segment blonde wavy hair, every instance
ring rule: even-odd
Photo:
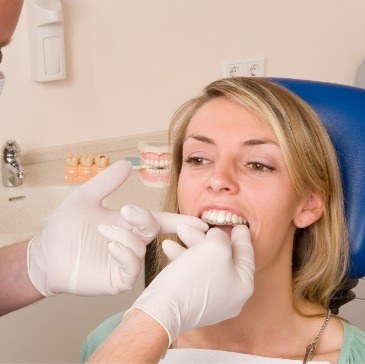
[[[173,146],[172,153],[171,180],[165,194],[163,210],[178,213],[177,187],[182,164],[182,147],[187,127],[193,115],[203,104],[217,97],[225,97],[243,106],[271,129],[279,142],[293,184],[299,198],[311,191],[315,191],[323,198],[324,210],[321,218],[308,227],[296,231],[293,250],[293,293],[294,303],[298,310],[299,303],[305,300],[328,308],[331,297],[339,287],[347,271],[348,259],[348,244],[344,214],[342,185],[335,151],[329,137],[318,116],[303,100],[283,87],[264,79],[254,78],[231,78],[218,80],[205,87],[201,95],[185,103],[177,110],[172,119],[169,130],[169,138]],[[161,248],[161,243],[166,237],[178,240],[176,236],[163,236],[155,243],[152,255],[154,263],[149,278],[152,278],[169,263]]]

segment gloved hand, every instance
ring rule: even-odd
[[[212,228],[206,234],[190,226],[179,226],[177,232],[181,240],[190,248],[186,249],[174,242],[168,240],[163,242],[163,249],[165,253],[173,262],[163,269],[135,302],[130,310],[137,308],[147,313],[161,324],[165,329],[169,338],[169,345],[175,340],[179,333],[200,327],[215,324],[224,320],[237,316],[246,302],[252,295],[254,287],[254,254],[250,239],[249,229],[245,226],[241,225],[233,228],[230,240],[227,234],[218,228]]]
[[[43,231],[31,240],[28,246],[28,273],[31,281],[38,291],[44,295],[49,296],[60,293],[70,293],[84,296],[117,294],[131,287],[137,277],[130,279],[129,275],[130,271],[129,263],[123,254],[124,248],[108,242],[98,231],[98,225],[105,223],[132,229],[144,239],[145,243],[150,242],[161,229],[160,222],[165,228],[177,229],[171,223],[152,219],[150,214],[145,214],[138,221],[138,215],[131,218],[135,228],[122,219],[120,212],[107,209],[102,206],[102,200],[108,195],[122,185],[129,175],[131,170],[131,163],[124,161],[118,161],[98,175],[72,192],[55,211],[50,217]],[[200,227],[202,223],[198,218],[190,217],[188,222],[183,218],[184,223],[197,222]],[[133,232],[127,230],[126,237],[131,239],[131,245],[135,241]],[[144,256],[145,246],[139,252],[140,257]]]
[[[197,218],[192,216],[180,214],[164,212],[151,212],[134,205],[126,205],[121,208],[121,213],[123,220],[118,223],[119,226],[103,224],[99,225],[99,231],[109,242],[109,252],[114,259],[119,262],[123,269],[121,273],[123,285],[119,289],[124,290],[132,288],[141,271],[146,251],[146,247],[157,235],[161,234],[176,233],[178,225],[184,224],[193,226],[200,231],[204,232],[208,230],[208,225]]]

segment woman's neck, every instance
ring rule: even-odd
[[[220,323],[217,326],[218,331],[223,330],[229,332],[235,342],[241,346],[244,341],[246,348],[245,352],[256,352],[257,348],[261,347],[263,343],[273,342],[273,339],[283,340],[295,334],[295,323],[300,316],[295,309],[293,299],[291,269],[287,269],[280,272],[264,272],[260,273],[255,276],[255,290],[253,295],[250,300],[246,303],[241,312],[237,317]],[[269,275],[270,279],[266,279]]]
[[[253,295],[243,308],[240,314],[233,318],[214,325],[194,330],[180,336],[177,343],[177,347],[192,347],[239,352],[271,357],[288,358],[304,355],[306,346],[315,335],[320,327],[321,317],[317,322],[300,314],[295,308],[293,300],[291,267],[282,267],[273,271],[259,272],[255,275],[255,289]],[[308,314],[324,313],[326,311],[314,305],[306,305],[302,304]]]

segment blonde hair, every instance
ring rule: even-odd
[[[280,146],[294,187],[299,197],[303,197],[307,192],[314,191],[322,197],[324,204],[324,211],[320,219],[308,227],[296,231],[293,250],[293,291],[294,303],[297,309],[300,301],[306,300],[328,308],[331,296],[340,285],[347,271],[348,257],[348,243],[344,216],[343,195],[339,169],[335,151],[328,135],[319,118],[311,108],[297,96],[279,85],[260,78],[231,78],[216,81],[204,88],[202,95],[183,104],[173,116],[169,131],[169,138],[173,146],[172,159],[171,180],[166,192],[164,210],[178,213],[177,186],[182,163],[182,147],[187,127],[192,117],[199,108],[208,101],[218,97],[225,97],[245,107],[272,130],[276,136]],[[158,242],[155,253],[156,266],[152,276],[159,272],[168,262]]]

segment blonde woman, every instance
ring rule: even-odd
[[[177,232],[184,247],[170,240],[156,246],[156,268],[159,273],[134,304],[122,321],[123,313],[112,317],[90,334],[84,345],[83,360],[87,359],[101,343],[105,341],[89,360],[98,361],[157,362],[169,346],[164,362],[280,362],[285,359],[294,362],[321,361],[335,363],[365,363],[365,334],[355,327],[331,315],[329,308],[330,298],[343,280],[348,264],[348,247],[340,175],[335,153],[329,138],[319,119],[307,104],[284,88],[265,80],[253,78],[235,78],[216,81],[206,87],[202,95],[185,103],[175,114],[170,127],[170,135],[173,145],[172,179],[167,192],[165,207],[167,211],[195,216],[210,224],[207,234],[185,225],[178,227]],[[116,232],[112,238],[123,244]]]

